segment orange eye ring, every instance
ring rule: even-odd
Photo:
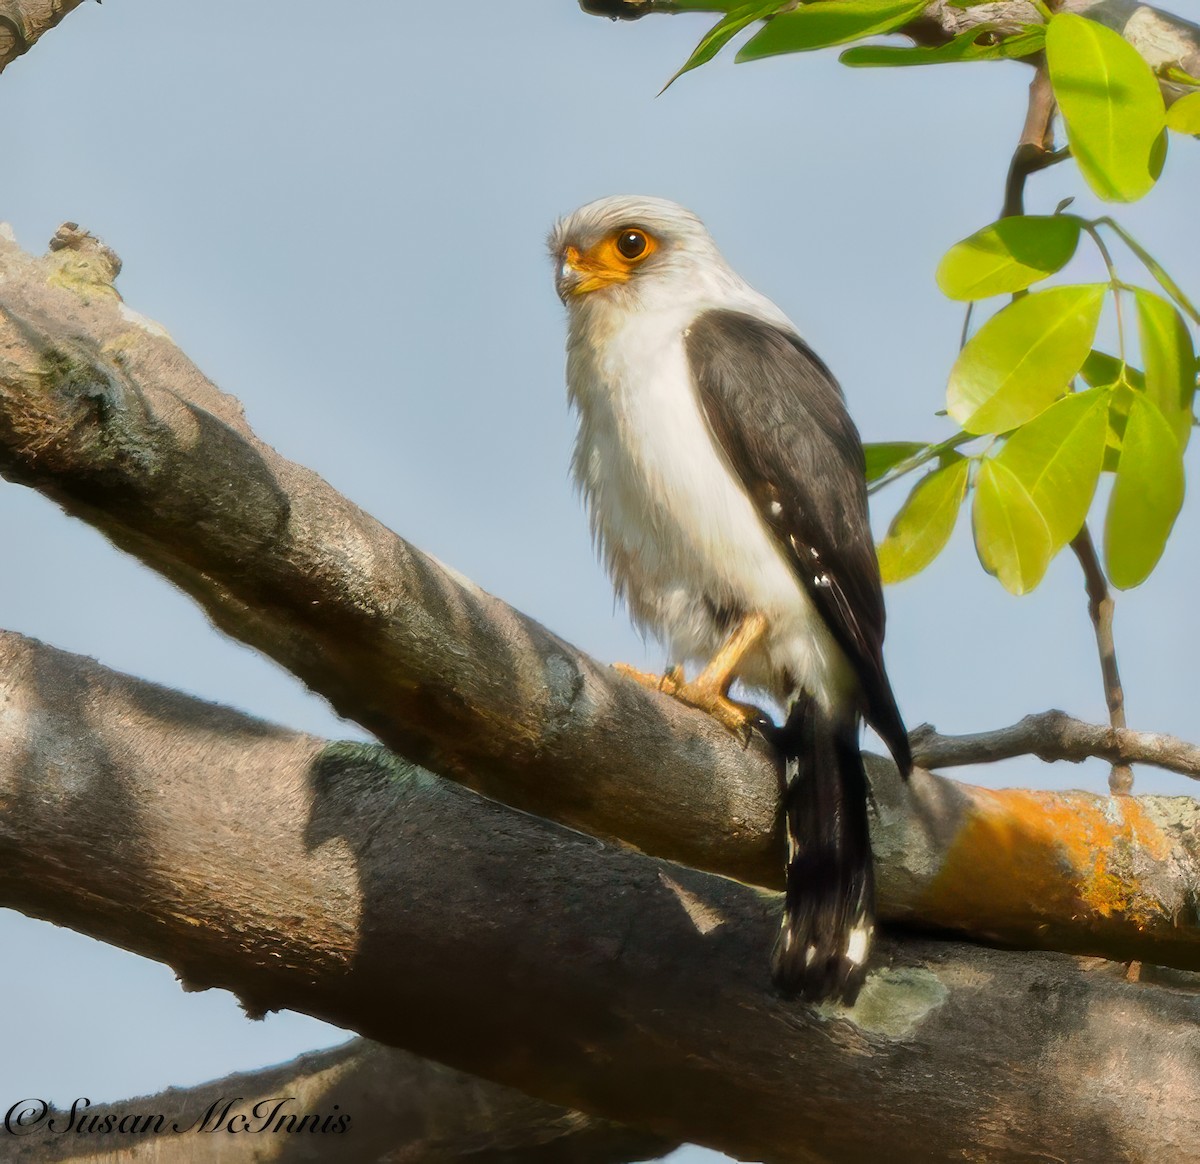
[[[627,227],[619,231],[615,237],[614,244],[619,254],[628,261],[635,262],[647,256],[653,248],[650,240],[644,231],[635,227]]]

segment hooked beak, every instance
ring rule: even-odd
[[[560,299],[566,304],[573,298],[615,283],[628,282],[629,272],[605,262],[591,252],[583,253],[575,246],[568,245],[561,252],[555,280],[556,290]]]
[[[579,251],[574,246],[566,246],[559,256],[559,262],[555,277],[555,285],[558,296],[562,302],[566,303],[571,296],[575,294],[584,276],[577,264],[580,257]]]

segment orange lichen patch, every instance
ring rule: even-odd
[[[1151,875],[1172,853],[1171,841],[1132,797],[1105,798],[1079,792],[1057,793],[970,788],[959,833],[949,847],[942,867],[925,892],[921,914],[946,926],[998,937],[1021,935],[1028,942],[1031,922],[1059,929],[1104,919],[1120,920],[1137,930],[1172,925],[1174,910],[1155,893]]]

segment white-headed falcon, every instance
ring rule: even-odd
[[[789,845],[784,919],[774,955],[774,980],[784,992],[853,1002],[862,983],[874,926],[874,891],[867,811],[868,788],[858,738],[863,718],[881,735],[905,776],[912,767],[907,735],[883,665],[884,604],[868,518],[862,445],[836,380],[778,307],[743,281],[724,259],[702,222],[681,206],[655,197],[615,196],[592,202],[559,222],[550,237],[558,293],[569,309],[566,384],[580,421],[572,468],[610,574],[638,626],[665,642],[673,665],[662,678],[625,671],[744,732],[761,714],[728,698],[733,680],[767,692],[789,711],[783,727],[769,731],[785,759],[784,810]],[[700,674],[687,681],[683,665],[700,662]]]

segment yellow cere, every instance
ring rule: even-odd
[[[583,252],[572,246],[565,248],[564,257],[565,264],[584,277],[572,289],[573,294],[580,295],[611,285],[627,282],[632,276],[634,269],[656,250],[658,244],[652,235],[638,227],[625,227],[606,237]]]

